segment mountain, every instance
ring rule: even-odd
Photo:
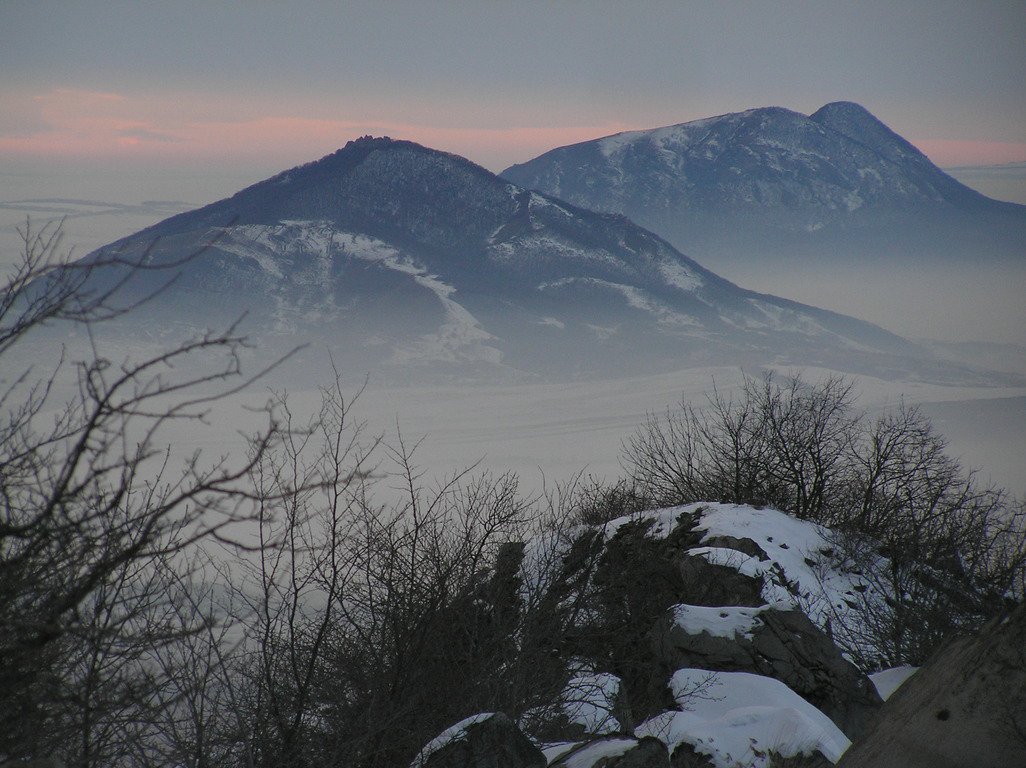
[[[268,350],[311,340],[319,351],[326,346],[345,370],[377,370],[396,375],[572,377],[675,370],[709,364],[754,365],[769,363],[812,365],[889,375],[914,371],[937,378],[947,375],[923,349],[867,322],[741,288],[709,271],[621,215],[594,213],[515,185],[462,158],[404,141],[365,137],[316,162],[294,168],[205,207],[175,216],[86,257],[95,261],[116,254],[119,261],[145,264],[122,287],[123,269],[115,269],[105,279],[130,301],[157,294],[131,321],[130,332],[163,339],[168,334],[221,326],[247,313],[243,326]]]
[[[822,259],[859,257],[885,260],[927,254],[932,258],[977,259],[981,253],[1021,261],[1026,253],[1026,206],[992,200],[967,187],[937,168],[926,156],[858,104],[836,101],[808,116],[778,107],[761,108],[650,130],[627,132],[552,150],[528,162],[508,168],[501,175],[516,184],[558,196],[574,204],[595,210],[621,213],[701,258],[765,259],[805,252]]]

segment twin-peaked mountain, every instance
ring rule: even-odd
[[[555,376],[638,374],[714,364],[800,364],[889,374],[912,371],[942,376],[918,347],[870,323],[738,287],[687,258],[662,239],[619,215],[593,213],[513,184],[460,157],[400,140],[363,138],[318,161],[285,172],[216,203],[171,218],[96,253],[118,253],[122,260],[177,267],[139,271],[123,290],[130,296],[146,296],[177,276],[134,316],[132,330],[159,334],[222,325],[248,312],[244,326],[264,349],[313,340],[315,349],[329,348],[342,370],[391,372],[400,379],[411,374]]]
[[[632,131],[555,149],[503,172],[503,178],[594,210],[621,213],[695,255],[758,260],[800,251],[828,260],[835,257],[901,258],[923,255],[933,258],[1026,257],[1026,206],[994,201],[965,186],[940,170],[923,154],[858,104],[836,101],[808,116],[779,107],[759,108],[652,130]]]

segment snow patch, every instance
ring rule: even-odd
[[[697,751],[710,757],[717,768],[731,768],[740,765],[762,768],[770,766],[769,751],[786,757],[819,752],[835,763],[851,743],[828,717],[778,680],[745,672],[719,673],[698,669],[681,669],[670,680],[670,689],[683,711],[662,713],[643,723],[634,733],[638,736],[652,736],[663,741],[671,752],[682,743],[691,744]]]
[[[582,726],[586,733],[599,735],[615,733],[621,729],[621,725],[613,714],[621,683],[620,678],[610,673],[579,674],[570,680],[564,688],[561,697],[564,713],[571,722]]]
[[[869,677],[876,689],[879,696],[885,701],[910,677],[918,670],[918,667],[905,665],[888,669],[869,675]]]
[[[700,276],[694,273],[681,263],[673,261],[664,261],[659,265],[659,269],[665,280],[671,285],[686,293],[693,293],[703,286],[703,281]]]
[[[539,290],[546,290],[574,285],[588,285],[607,289],[620,293],[624,298],[628,306],[650,314],[661,324],[678,328],[701,328],[701,324],[696,319],[673,310],[635,286],[603,280],[598,278],[583,278],[572,277],[539,284]]]
[[[409,768],[422,768],[433,754],[450,743],[463,739],[469,727],[482,722],[494,716],[495,713],[479,713],[463,720],[451,726],[444,731],[423,747],[411,764]]]
[[[844,197],[844,202],[846,207],[849,212],[856,210],[862,206],[864,202],[863,198],[855,191],[853,190]]]
[[[483,343],[497,338],[482,328],[476,318],[464,307],[449,297],[457,290],[434,275],[410,271],[416,282],[435,293],[445,310],[445,321],[435,333],[425,335],[418,341],[395,351],[388,362],[395,364],[402,364],[424,360],[454,362],[461,360],[478,360],[499,364],[502,360],[502,352]]]
[[[337,258],[351,258],[378,264],[385,268],[411,277],[416,283],[434,294],[444,309],[444,321],[435,333],[426,334],[416,342],[396,351],[389,362],[396,364],[421,361],[440,361],[477,360],[500,364],[503,353],[485,343],[496,338],[483,329],[473,314],[451,297],[457,290],[389,244],[371,237],[337,230],[329,222],[317,221],[284,220],[273,226],[244,225],[231,228],[218,247],[230,253],[255,260],[263,271],[278,282],[285,279],[281,264],[283,248],[312,257],[315,266],[291,277],[293,281],[326,288],[331,284],[332,264]],[[321,312],[335,309],[329,291],[325,289]],[[275,315],[283,322],[289,310],[280,301]]]
[[[570,219],[574,217],[566,208],[551,200],[542,196],[535,192],[531,192],[528,204],[529,210],[535,208],[543,208],[554,209]]]
[[[715,607],[697,606],[681,604],[672,607],[674,623],[689,635],[698,635],[704,632],[712,636],[733,639],[739,636],[752,641],[754,630],[764,625],[758,614],[772,607],[768,605],[756,608],[731,606]]]
[[[629,131],[616,134],[603,138],[598,141],[598,148],[602,155],[607,158],[611,158],[622,152],[625,147],[638,139],[646,135],[647,131]]]
[[[610,758],[620,757],[638,744],[634,739],[626,738],[611,738],[600,741],[594,742],[579,751],[573,752],[565,761],[566,768],[593,768],[598,761]]]

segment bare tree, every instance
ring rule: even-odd
[[[858,640],[848,651],[860,657],[870,648],[880,657],[862,661],[871,667],[922,663],[944,639],[957,632],[976,630],[990,617],[1000,612],[1007,600],[1023,599],[1022,581],[1026,572],[1026,513],[1021,504],[996,487],[981,484],[973,470],[967,470],[945,453],[946,444],[918,409],[903,405],[876,418],[851,455],[855,470],[849,473],[850,502],[832,515],[839,553],[859,565],[874,592],[888,598],[867,603],[843,629]]]
[[[686,402],[662,419],[652,418],[624,443],[623,460],[640,493],[667,505],[714,500],[726,502],[773,505],[806,519],[824,519],[843,481],[838,469],[846,457],[859,416],[852,414],[853,383],[833,377],[811,386],[798,376],[781,383],[770,373],[760,379],[744,376],[738,393],[728,396],[714,388],[703,409]]]
[[[120,260],[96,258],[82,265],[58,254],[60,227],[34,232],[26,225],[22,258],[0,297],[0,368],[2,372],[0,440],[0,719],[7,724],[0,739],[0,758],[21,758],[57,751],[80,765],[109,764],[112,754],[127,749],[128,710],[146,706],[145,674],[133,663],[174,633],[158,581],[163,566],[202,541],[230,536],[231,528],[247,518],[245,478],[278,433],[273,421],[255,440],[251,458],[234,464],[225,458],[206,466],[195,453],[175,469],[165,434],[170,423],[204,421],[213,405],[252,380],[242,378],[238,355],[246,342],[233,331],[203,334],[143,360],[111,360],[92,349],[92,356],[70,366],[62,363],[48,375],[35,379],[33,369],[5,365],[22,341],[49,322],[69,321],[86,329],[120,314],[117,289],[120,277],[95,290],[93,279],[105,266],[126,267]],[[74,395],[64,404],[55,403],[57,382],[67,369],[73,372]]]
[[[828,522],[850,479],[847,469],[851,447],[857,440],[862,414],[853,411],[854,382],[833,375],[811,386],[796,376],[781,385],[768,373],[763,379],[755,400],[762,415],[768,446],[767,475],[782,499],[777,504],[801,519]]]

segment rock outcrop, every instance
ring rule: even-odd
[[[1010,768],[1021,765],[1026,749],[1026,607],[989,626],[978,639],[958,641],[922,669],[884,705],[870,677],[846,659],[829,629],[830,616],[849,623],[843,612],[865,594],[864,571],[839,558],[827,530],[772,510],[722,504],[698,504],[640,513],[598,526],[581,526],[554,549],[554,574],[531,573],[542,562],[535,542],[516,549],[515,564],[526,581],[549,578],[547,622],[534,629],[545,639],[538,661],[552,689],[515,723],[504,715],[478,715],[452,727],[426,747],[414,768],[751,768],[824,768],[843,758],[843,768],[938,767]],[[852,739],[865,740],[845,756]]]
[[[653,631],[652,641],[663,664],[672,669],[691,667],[717,671],[746,671],[770,677],[781,681],[833,720],[850,739],[862,734],[882,702],[868,678],[843,657],[833,642],[800,611],[767,607],[751,613],[751,622],[746,633],[712,634],[707,630],[691,633],[674,618],[683,611],[672,611]],[[726,617],[732,612],[727,608],[718,609]]]
[[[1026,762],[1026,603],[1008,615],[992,621],[977,637],[958,639],[939,652],[895,692],[878,714],[874,726],[864,739],[855,743],[838,764],[838,768],[959,768],[970,765],[976,768],[1021,768]]]

